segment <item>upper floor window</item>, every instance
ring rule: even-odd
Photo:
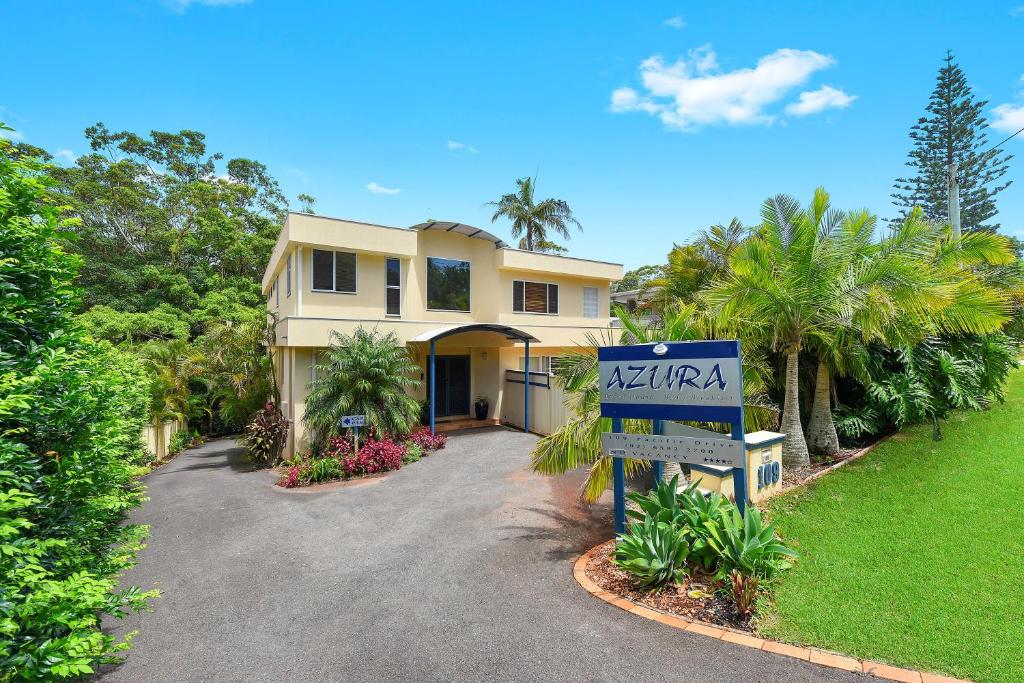
[[[280,305],[280,292],[279,287],[280,275],[275,280],[273,287],[274,291],[275,301],[275,305],[279,307]]]
[[[583,318],[599,318],[598,288],[594,287],[583,287]]]
[[[427,257],[427,306],[428,310],[447,311],[470,311],[470,263],[463,260]]]
[[[289,254],[286,264],[286,297],[290,297],[292,292],[292,256],[293,255]]]
[[[386,258],[386,315],[391,316],[401,316],[401,261],[397,258]]]
[[[356,261],[356,254],[351,252],[329,251],[313,249],[313,276],[312,289],[319,291],[330,291],[346,293],[355,293],[357,284]]]
[[[545,283],[516,280],[513,283],[513,312],[552,314],[558,314],[558,285]]]

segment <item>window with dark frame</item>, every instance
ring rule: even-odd
[[[313,249],[312,261],[313,271],[313,291],[331,291],[345,293],[356,293],[357,282],[356,263],[356,254],[351,252],[330,251]]]
[[[292,256],[293,255],[289,254],[286,264],[286,297],[290,297],[292,292]]]
[[[517,280],[513,282],[513,312],[534,313],[558,315],[558,285],[555,284]]]
[[[432,257],[427,257],[427,310],[446,311],[457,311],[468,312],[470,308],[470,262],[461,260]]]
[[[401,316],[401,261],[397,258],[386,258],[386,315],[391,316]]]

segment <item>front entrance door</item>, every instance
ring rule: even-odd
[[[436,356],[435,361],[437,376],[437,385],[435,391],[435,417],[439,418],[458,415],[468,415],[470,411],[470,356]]]

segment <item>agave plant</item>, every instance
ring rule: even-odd
[[[669,479],[663,479],[647,494],[636,492],[628,494],[627,498],[635,504],[638,509],[627,509],[627,516],[640,521],[648,518],[671,525],[683,531],[689,548],[689,561],[705,571],[713,570],[719,557],[708,542],[709,530],[714,525],[721,526],[731,506],[728,500],[716,492],[706,496],[699,490],[699,480],[690,482],[680,491],[678,487],[679,474]]]
[[[689,551],[685,530],[672,524],[658,521],[647,516],[642,523],[631,524],[627,533],[620,536],[617,540],[614,562],[618,567],[636,576],[642,589],[654,590],[673,582],[677,583],[682,580],[687,570],[686,563]]]
[[[719,557],[718,579],[727,579],[734,570],[746,575],[755,577],[760,581],[770,581],[782,571],[792,566],[790,560],[798,558],[798,554],[777,538],[773,524],[764,524],[757,507],[749,506],[744,517],[735,509],[725,516],[721,523],[708,526],[708,544]]]
[[[662,522],[679,526],[683,526],[683,510],[680,504],[680,497],[677,491],[679,475],[675,475],[669,480],[663,480],[657,483],[654,489],[648,493],[634,492],[627,495],[627,499],[634,503],[638,509],[627,509],[627,516],[640,521],[648,517],[658,522]]]
[[[719,561],[719,556],[710,543],[711,529],[721,527],[735,506],[719,493],[711,493],[706,496],[697,488],[700,480],[693,482],[677,495],[682,502],[682,520],[687,531],[690,548],[691,562],[706,572],[713,570]]]

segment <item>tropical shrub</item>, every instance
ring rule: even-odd
[[[381,440],[369,439],[365,444],[361,445],[358,452],[344,458],[341,462],[341,466],[346,476],[356,476],[400,469],[402,465],[405,452],[403,445],[386,438]]]
[[[719,557],[717,577],[725,580],[735,571],[754,577],[761,581],[771,581],[782,571],[792,566],[790,560],[799,556],[775,536],[775,530],[772,524],[764,524],[759,509],[749,505],[743,517],[735,507],[724,516],[722,525],[715,524],[708,527],[708,543]]]
[[[1003,386],[1010,371],[1017,363],[1018,343],[1004,333],[991,335],[929,338],[914,346],[894,349],[874,348],[867,369],[869,379],[867,385],[859,385],[850,405],[838,414],[837,428],[845,437],[856,438],[926,421],[933,422],[935,438],[940,438],[939,421],[946,418],[952,410],[962,409],[981,410],[994,400],[1003,401]]]
[[[310,461],[308,469],[308,478],[311,483],[319,483],[341,478],[342,474],[342,468],[341,464],[337,459],[329,457],[315,458]]]
[[[670,583],[679,583],[687,571],[686,563],[689,551],[685,529],[670,523],[662,522],[646,516],[642,522],[629,525],[627,533],[619,536],[616,542],[616,549],[613,561],[617,566],[636,577],[640,588],[648,590],[659,589]]]
[[[442,449],[445,447],[447,437],[445,433],[440,433],[432,434],[429,427],[421,427],[413,432],[410,437],[410,441],[419,446],[426,452]]]
[[[347,415],[365,415],[367,424],[372,426],[380,433],[399,437],[409,434],[418,417],[419,404],[406,390],[418,385],[419,368],[393,332],[386,335],[360,327],[350,336],[333,331],[330,345],[321,354],[316,366],[316,378],[310,383],[304,419],[316,438],[313,450],[320,450],[324,442],[343,433],[342,418]]]
[[[412,441],[405,445],[406,452],[403,460],[403,464],[409,464],[420,460],[426,453],[422,447]]]
[[[9,142],[0,138],[0,319],[0,641],[0,678],[38,680],[83,677],[129,646],[100,629],[102,616],[141,610],[155,593],[117,586],[120,573],[131,565],[146,530],[123,522],[127,513],[142,501],[143,491],[133,478],[145,458],[141,435],[146,418],[150,380],[138,360],[113,348],[108,342],[91,342],[72,322],[78,296],[72,285],[78,263],[57,245],[62,226],[57,210],[44,199],[47,168],[33,160],[12,160]]]
[[[267,402],[246,427],[245,434],[245,440],[248,456],[254,463],[264,466],[274,466],[279,460],[283,449],[290,425],[290,421],[286,419],[278,407],[271,402]]]
[[[169,441],[167,449],[169,455],[174,455],[187,448],[193,439],[193,434],[187,429],[180,429],[172,435]]]

